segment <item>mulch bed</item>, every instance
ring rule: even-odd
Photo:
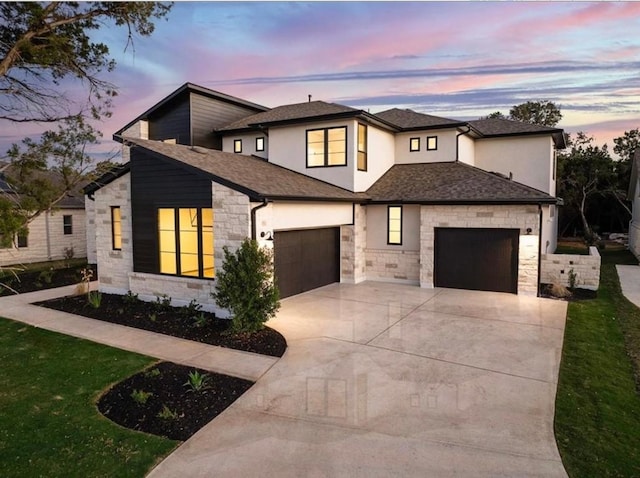
[[[567,288],[570,293],[568,297],[564,298],[555,296],[551,293],[552,285],[550,284],[541,284],[541,291],[540,296],[544,298],[549,298],[559,300],[564,300],[572,302],[577,301],[587,300],[591,300],[597,298],[597,291],[593,290],[586,289],[580,288]]]
[[[17,277],[8,269],[4,271],[0,277],[0,296],[11,295],[15,293],[10,289],[12,289],[19,293],[24,293],[81,283],[82,277],[81,270],[87,268],[93,271],[92,281],[97,279],[97,271],[95,266],[90,265],[74,267],[31,272],[23,272],[17,273]]]
[[[95,319],[178,337],[204,343],[271,356],[280,357],[284,354],[287,345],[283,336],[273,329],[266,327],[261,331],[251,334],[229,334],[230,321],[226,319],[219,319],[212,313],[203,312],[194,307],[171,307],[161,302],[144,302],[132,296],[102,293],[99,309],[92,307],[88,302],[86,295],[72,296],[42,302],[35,304],[42,306]]]
[[[97,405],[100,412],[109,419],[125,427],[181,441],[186,440],[219,414],[251,387],[253,382],[239,378],[215,373],[167,362],[161,362],[115,385],[100,398]],[[196,371],[207,376],[206,385],[201,391],[195,391],[187,385],[189,374]],[[142,403],[145,396],[147,400]]]

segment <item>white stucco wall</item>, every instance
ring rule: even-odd
[[[542,208],[542,254],[551,254],[556,251],[557,245],[558,223],[558,214],[559,210],[556,205],[544,205]]]
[[[456,129],[444,129],[442,130],[431,130],[402,133],[396,134],[395,157],[396,164],[419,163],[442,162],[448,162],[455,161],[456,157]],[[437,136],[437,149],[432,151],[427,151],[427,137]],[[420,138],[420,150],[415,152],[410,152],[410,138]]]
[[[553,142],[550,136],[536,136],[526,137],[521,136],[517,137],[506,137],[475,140],[475,166],[487,171],[501,173],[508,177],[512,172],[513,180],[545,192],[553,196],[555,195],[555,182],[553,178],[554,152]]]
[[[372,249],[394,251],[419,251],[420,247],[420,206],[416,205],[403,205],[402,226],[402,245],[391,245],[387,244],[387,205],[369,205],[367,208],[367,248]]]
[[[393,134],[387,131],[368,125],[368,132],[367,171],[358,171],[356,164],[354,187],[354,192],[364,192],[369,188],[383,175],[394,165],[395,145],[395,139]],[[357,127],[354,131],[353,141],[357,148]]]
[[[222,150],[225,152],[234,153],[234,142],[238,139],[242,140],[242,150],[241,154],[249,156],[254,155],[264,159],[268,159],[269,145],[269,137],[264,133],[253,133],[236,134],[224,137],[222,143]],[[264,138],[264,151],[256,151],[256,138]]]
[[[270,227],[272,231],[277,231],[295,229],[313,228],[338,226],[346,224],[351,224],[353,219],[353,207],[351,203],[330,203],[308,202],[277,202],[268,204],[271,211],[271,220]],[[257,211],[257,216],[263,217],[266,212],[262,209]],[[258,237],[261,231],[257,231]]]
[[[467,135],[463,134],[458,137],[459,150],[458,157],[459,161],[473,166],[475,165],[475,140]]]

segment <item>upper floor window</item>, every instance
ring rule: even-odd
[[[214,247],[213,224],[213,210],[209,208],[159,208],[158,213],[159,257],[159,273],[206,278],[214,278]]]
[[[242,153],[242,139],[235,139],[234,142],[234,153]]]
[[[334,127],[321,129],[307,130],[306,134],[307,150],[307,167],[344,166],[347,164],[346,155],[346,137],[347,127]]]
[[[258,152],[261,152],[265,150],[265,138],[263,137],[260,137],[256,138],[255,150]]]
[[[367,171],[367,134],[368,136],[367,126],[362,124],[358,124],[358,148],[357,167],[359,171]]]
[[[63,231],[64,235],[69,235],[73,234],[73,230],[72,215],[63,215]]]
[[[122,229],[121,214],[121,210],[119,206],[112,206],[111,209],[112,236],[112,250],[121,250],[122,246]]]
[[[388,216],[387,239],[387,243],[391,245],[402,245],[402,206],[388,206]]]
[[[23,232],[25,233],[18,233],[17,238],[17,244],[18,248],[27,248],[28,246],[28,232]]]
[[[427,151],[430,151],[437,150],[437,136],[429,136],[426,138],[427,146]]]
[[[410,152],[416,152],[420,150],[420,138],[410,138],[410,143],[409,148]]]

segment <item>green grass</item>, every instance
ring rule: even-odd
[[[159,460],[175,448],[178,442],[125,429],[104,418],[97,410],[94,402],[103,390],[152,363],[153,359],[36,328],[0,318],[0,442],[0,477],[142,477]]]
[[[555,427],[557,443],[566,469],[570,477],[625,477],[640,476],[640,399],[637,376],[640,365],[640,310],[625,299],[622,295],[614,263],[638,263],[627,250],[604,250],[602,254],[601,283],[597,299],[569,304],[556,404]]]

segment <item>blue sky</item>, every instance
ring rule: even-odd
[[[125,50],[127,32],[111,28],[98,33],[119,64],[115,72],[105,77],[120,87],[113,117],[100,126],[106,137],[102,150],[111,149],[110,134],[187,81],[268,106],[306,101],[309,94],[318,100],[337,102],[375,112],[397,106],[457,119],[472,119],[498,110],[506,114],[511,106],[530,100],[552,100],[561,107],[564,117],[559,125],[569,132],[584,131],[613,147],[613,138],[640,124],[640,3],[604,2],[284,2],[177,2],[167,20],[158,22],[155,33],[150,38],[135,38],[134,49]],[[39,128],[7,125],[0,134],[0,149]]]

